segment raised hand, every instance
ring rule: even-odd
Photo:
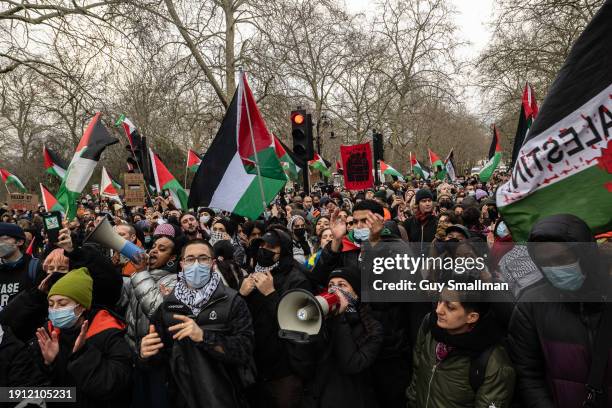
[[[80,349],[82,348],[86,341],[86,335],[89,325],[88,321],[86,320],[82,323],[81,329],[79,335],[76,340],[73,349],[73,353],[75,353]]]
[[[163,346],[161,339],[157,333],[156,333],[154,325],[149,325],[149,333],[141,339],[140,356],[141,358],[145,359],[150,357],[156,355]]]
[[[44,361],[45,365],[51,365],[57,356],[59,352],[59,343],[57,331],[53,330],[50,337],[45,329],[41,327],[37,330],[36,335],[38,342]]]
[[[71,253],[74,249],[70,231],[70,229],[66,228],[64,228],[59,231],[58,241],[56,244],[57,247],[63,249],[67,253]]]
[[[259,291],[261,293],[266,296],[274,292],[275,290],[273,282],[273,277],[269,271],[264,273],[260,272],[253,274],[253,278],[255,281],[255,285]]]
[[[202,342],[204,333],[194,320],[186,316],[176,314],[172,316],[177,320],[179,320],[182,322],[168,328],[168,330],[172,332],[177,332],[173,335],[173,339],[177,340],[181,340],[185,338],[189,338],[195,342]]]

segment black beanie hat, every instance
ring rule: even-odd
[[[354,292],[359,296],[361,296],[361,278],[359,269],[355,267],[346,266],[341,268],[335,269],[330,273],[328,281],[334,278],[342,278],[346,280],[352,287]]]
[[[416,203],[418,204],[421,200],[426,199],[432,199],[433,201],[433,196],[430,190],[428,189],[419,189],[416,194],[415,199]]]

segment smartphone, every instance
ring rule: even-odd
[[[45,233],[47,237],[49,244],[56,244],[59,239],[59,232],[62,227],[62,217],[60,212],[54,211],[43,215]]]

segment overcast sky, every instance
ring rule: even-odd
[[[446,0],[453,4],[457,12],[455,16],[455,20],[460,32],[459,33],[462,40],[470,42],[470,45],[462,48],[460,56],[471,59],[476,57],[485,46],[490,38],[490,31],[486,24],[490,22],[493,10],[494,0]],[[345,0],[348,10],[354,13],[367,11],[372,2],[371,0]],[[481,109],[480,101],[475,89],[466,89],[468,96],[466,102],[468,109],[475,113],[479,113]]]

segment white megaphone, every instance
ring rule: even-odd
[[[340,300],[337,294],[334,293],[324,292],[316,296],[306,290],[300,289],[294,289],[286,293],[282,298],[279,303],[277,311],[277,317],[280,329],[279,332],[279,337],[292,340],[298,342],[307,342],[310,336],[317,335],[320,331],[325,317],[338,309],[340,305]]]
[[[133,261],[138,261],[137,255],[146,251],[131,242],[126,240],[116,233],[107,218],[104,218],[97,226],[87,237],[83,243],[94,242],[118,252]]]

